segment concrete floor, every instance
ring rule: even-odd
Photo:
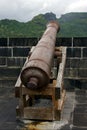
[[[16,114],[15,109],[17,102],[17,101],[14,97],[14,89],[10,88],[8,88],[2,87],[4,88],[0,88],[0,130],[15,130],[17,125],[16,118]]]
[[[16,119],[16,113],[15,109],[17,105],[18,102],[14,95],[14,86],[10,87],[9,86],[7,87],[1,87],[0,90],[0,130],[87,130],[87,116],[85,118],[84,114],[87,115],[87,100],[87,92],[86,90],[82,91],[84,90],[67,91],[66,93],[66,97],[65,101],[64,106],[61,117],[61,121],[47,122],[37,122],[27,121],[21,122]],[[81,121],[81,116],[83,116],[83,118]],[[85,98],[84,96],[85,94]],[[84,111],[85,109],[85,113]]]

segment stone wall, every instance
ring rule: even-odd
[[[15,84],[16,81],[23,65],[29,52],[32,45],[36,45],[36,44],[38,40],[37,38],[0,38],[0,87],[7,86],[9,87],[10,86],[13,84]]]
[[[0,38],[0,83],[6,84],[6,81],[13,82],[15,83],[23,65],[29,52],[32,45],[36,45],[39,39],[40,38]],[[87,38],[75,37],[77,38],[57,38],[56,41],[56,46],[67,46],[67,59],[65,73],[65,79],[66,85],[64,86],[73,86],[79,84],[81,85],[82,82],[84,82],[84,86],[87,86],[86,82],[87,80]]]
[[[87,88],[87,38],[83,37],[85,38],[78,37],[76,38],[66,38],[58,39],[57,45],[59,42],[60,47],[62,45],[67,46],[67,59],[66,64],[65,75],[64,79],[65,77],[65,86],[69,88],[69,87],[71,88],[72,86],[72,88],[76,86],[77,87],[82,88],[84,85],[84,88]]]

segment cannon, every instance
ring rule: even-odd
[[[63,86],[64,84],[63,76],[64,78],[64,72],[66,57],[66,47],[55,47],[56,35],[60,28],[58,23],[56,21],[52,21],[47,24],[47,28],[40,40],[38,41],[37,45],[32,47],[22,69],[18,79],[15,85],[15,97],[18,98],[19,98],[19,103],[16,108],[16,112],[17,118],[21,119],[38,120],[49,120],[51,121],[56,120],[60,120],[61,118],[61,112],[62,110],[65,97],[65,91]],[[50,103],[45,103],[45,101],[47,101]],[[44,103],[42,103],[42,102],[44,99]],[[49,105],[47,106],[44,105]]]
[[[47,28],[42,37],[37,44],[31,55],[28,60],[23,69],[21,73],[21,80],[22,82],[27,88],[35,90],[33,89],[39,89],[46,86],[47,85],[48,85],[50,78],[51,70],[54,54],[55,49],[55,45],[56,35],[59,30],[59,25],[56,21],[52,21],[47,24]]]

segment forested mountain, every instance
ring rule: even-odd
[[[87,35],[87,13],[68,13],[63,15],[59,18],[56,18],[56,15],[51,12],[52,13],[40,14],[38,15],[33,18],[32,20],[25,23],[23,22],[19,22],[15,20],[3,19],[5,20],[0,20],[0,37],[40,37],[43,33],[46,28],[46,24],[51,20],[57,20],[59,22],[60,26],[60,31],[58,35],[60,37],[86,37]]]
[[[87,37],[87,13],[67,13],[69,14],[62,15],[60,19],[59,20],[60,26],[61,28],[60,35],[66,37],[77,37],[75,36],[79,37],[77,36],[82,37]]]

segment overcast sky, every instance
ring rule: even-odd
[[[52,12],[56,14],[57,18],[61,16],[63,14],[70,12],[87,12],[87,0],[0,0],[0,19],[6,19],[4,18],[13,19],[23,22],[26,22],[30,20],[35,16],[42,13],[43,14],[47,13],[48,12]]]

